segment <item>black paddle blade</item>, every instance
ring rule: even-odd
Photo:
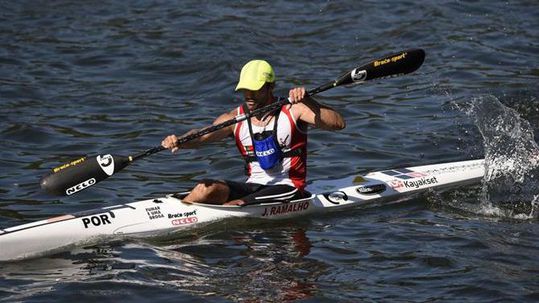
[[[90,159],[84,158],[79,159],[63,165],[52,170],[52,173],[44,177],[40,183],[42,189],[51,194],[56,195],[70,195],[83,190],[111,176],[115,173],[121,170],[131,163],[130,158],[119,156],[108,155],[99,156]]]
[[[371,80],[378,79],[406,74],[413,72],[419,68],[423,64],[425,57],[425,52],[421,49],[411,49],[389,55],[359,67],[343,75],[336,81],[335,86],[353,84]]]

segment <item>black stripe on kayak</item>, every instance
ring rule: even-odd
[[[29,229],[57,223],[76,219],[80,219],[84,217],[97,215],[98,214],[109,214],[113,218],[117,217],[112,211],[108,210],[98,209],[93,209],[95,210],[90,210],[76,213],[72,214],[68,214],[57,216],[57,217],[68,216],[74,216],[71,218],[67,218],[60,220],[49,222],[45,222],[41,224],[18,229],[10,231],[5,230],[1,230],[0,236]],[[122,208],[130,208],[135,209],[134,207],[126,205],[119,205],[122,206],[126,206]],[[42,221],[44,221],[56,218],[56,217],[51,217]]]
[[[33,225],[28,227],[18,229],[10,231],[4,230],[3,229],[4,233],[0,234],[0,237],[4,235],[5,235],[22,231],[33,228],[56,223],[61,222],[77,219],[79,219],[79,217],[75,217],[71,218],[68,218],[61,220],[50,222],[45,222],[41,224],[37,225]],[[42,220],[44,221],[49,220],[49,219],[53,219],[54,217],[46,219]],[[68,215],[62,215],[65,216],[70,216]],[[70,215],[73,216],[75,215]]]

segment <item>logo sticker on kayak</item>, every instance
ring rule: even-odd
[[[196,216],[197,211],[196,209],[188,212],[168,214],[167,215],[169,219],[184,218],[193,217],[191,216]]]
[[[380,173],[391,176],[395,178],[405,180],[423,177],[427,176],[427,174],[420,172],[416,172],[409,169],[404,168],[404,169],[389,170],[383,171]]]
[[[176,225],[175,226],[179,225],[183,225],[196,223],[198,222],[198,218],[196,216],[194,217],[182,218],[173,220],[171,221],[172,225]]]
[[[97,161],[103,171],[109,176],[111,176],[114,172],[114,160],[112,156],[113,155],[108,154],[103,156],[99,155],[97,157]]]
[[[397,190],[403,187],[404,187],[404,186],[401,180],[393,180],[390,182],[390,186],[394,189]]]
[[[103,214],[86,217],[82,218],[81,220],[83,224],[85,229],[91,228],[92,227],[96,227],[111,224],[113,223],[111,221],[114,216],[112,216],[112,212],[109,216],[109,214]]]
[[[308,209],[309,205],[309,201],[304,201],[306,202],[287,203],[276,206],[269,207],[265,207],[264,211],[262,215],[264,217],[278,215],[282,215],[293,212],[298,212],[303,211]]]
[[[152,220],[162,218],[166,217],[162,214],[160,207],[161,206],[153,206],[151,207],[145,208],[147,214],[149,219]]]
[[[419,188],[439,183],[436,177],[432,177],[430,178],[421,178],[418,180],[394,180],[390,182],[391,187],[396,190],[402,188],[408,188],[419,189]]]
[[[342,191],[333,191],[335,192],[325,193],[322,195],[330,202],[334,204],[338,205],[342,202],[344,202],[348,200],[348,197],[346,193]]]

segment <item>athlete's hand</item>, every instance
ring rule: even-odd
[[[196,146],[196,138],[195,140],[191,139],[186,142],[183,143],[181,147],[178,143],[178,140],[180,140],[183,138],[198,132],[201,130],[199,129],[191,129],[191,130],[179,137],[173,134],[166,137],[161,143],[162,146],[168,149],[169,149],[174,153],[180,149],[183,148],[192,148]]]
[[[179,148],[178,143],[177,145],[178,139],[179,138],[175,135],[173,134],[164,138],[161,144],[164,148],[170,149],[172,153],[175,153]]]
[[[290,103],[295,104],[302,102],[303,100],[307,95],[304,87],[296,87],[298,88],[294,88],[289,91],[289,99]]]

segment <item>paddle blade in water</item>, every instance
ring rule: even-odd
[[[40,183],[42,189],[51,194],[58,195],[71,195],[87,188],[111,176],[115,173],[121,170],[131,163],[130,158],[121,156],[106,154],[108,155],[99,156],[90,159],[82,158],[53,169],[51,174],[44,177]]]

